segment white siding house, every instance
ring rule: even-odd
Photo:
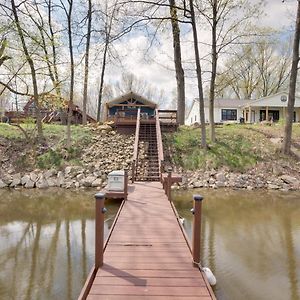
[[[232,122],[239,122],[240,118],[243,117],[243,106],[249,103],[248,101],[235,99],[216,99],[214,105],[214,117],[215,123]],[[194,99],[190,110],[185,121],[185,125],[191,125],[195,123],[200,123],[199,103],[199,99]],[[205,99],[204,104],[205,122],[209,124],[209,101]]]
[[[267,120],[275,122],[286,117],[288,93],[282,92],[273,95],[254,100],[224,99],[216,99],[214,107],[214,117],[215,123],[234,122],[239,122],[240,118],[244,118],[245,122],[250,123],[256,123]],[[190,110],[185,121],[185,125],[191,125],[195,123],[200,123],[199,104],[199,100],[195,99],[193,102]],[[300,122],[300,97],[296,97],[295,101],[294,122]],[[209,123],[209,104],[208,100],[205,100],[204,105],[205,119],[206,123]]]
[[[250,101],[245,105],[243,107],[244,114],[246,122],[251,123],[255,123],[260,122],[265,120],[272,121],[277,121],[285,118],[287,110],[288,98],[288,93],[284,92],[283,92],[261,98],[256,100]],[[300,122],[300,97],[296,96],[295,100],[294,121],[296,122]]]

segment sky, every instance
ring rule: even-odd
[[[150,83],[160,89],[164,89],[169,102],[173,96],[176,89],[176,85],[173,58],[173,49],[171,36],[165,32],[161,33],[160,41],[145,55],[144,51],[148,44],[147,38],[141,32],[130,35],[124,40],[115,44],[116,49],[122,53],[122,70],[126,72],[130,72],[141,78],[145,79]],[[297,0],[287,0],[283,4],[281,0],[266,0],[264,14],[261,19],[260,25],[273,27],[274,29],[291,31],[295,21],[295,16]],[[197,97],[197,89],[194,78],[189,78],[189,72],[186,72],[187,77],[186,82],[186,90],[187,102],[190,103],[193,98]],[[191,43],[188,42],[191,32],[188,32],[183,40],[182,49],[182,54],[185,61],[190,60],[193,56],[193,49]],[[109,69],[107,73],[107,81],[114,82],[119,79],[120,69],[120,65],[117,64]],[[209,37],[209,33],[203,31],[199,31],[202,40]],[[193,64],[188,64],[188,68],[193,68]],[[254,3],[259,0],[248,0]],[[204,79],[205,82],[205,74]]]

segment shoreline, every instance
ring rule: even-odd
[[[300,190],[300,181],[297,176],[293,176],[289,174],[281,173],[273,174],[275,173],[258,172],[254,169],[244,173],[225,170],[193,171],[187,171],[177,172],[183,176],[183,181],[176,186],[172,186],[172,190],[189,190],[201,188],[212,189],[218,189],[227,188],[237,190],[269,190],[292,191]],[[68,166],[63,170],[58,170],[52,169],[44,171],[40,170],[36,170],[29,172],[9,174],[0,177],[0,189],[38,189],[57,188],[77,190],[89,188],[94,188],[101,191],[107,184],[107,174],[102,171],[90,171],[86,168],[78,166]]]

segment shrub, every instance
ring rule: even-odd
[[[44,169],[49,169],[54,166],[59,167],[62,163],[62,157],[60,153],[51,149],[50,148],[47,152],[41,155],[37,158],[37,164],[39,168]]]

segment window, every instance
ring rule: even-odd
[[[195,114],[195,123],[197,120],[197,116]]]
[[[232,120],[236,121],[237,119],[237,110],[235,109],[223,109],[221,110],[222,116],[222,121]]]
[[[191,116],[191,125],[193,122],[193,118]]]

